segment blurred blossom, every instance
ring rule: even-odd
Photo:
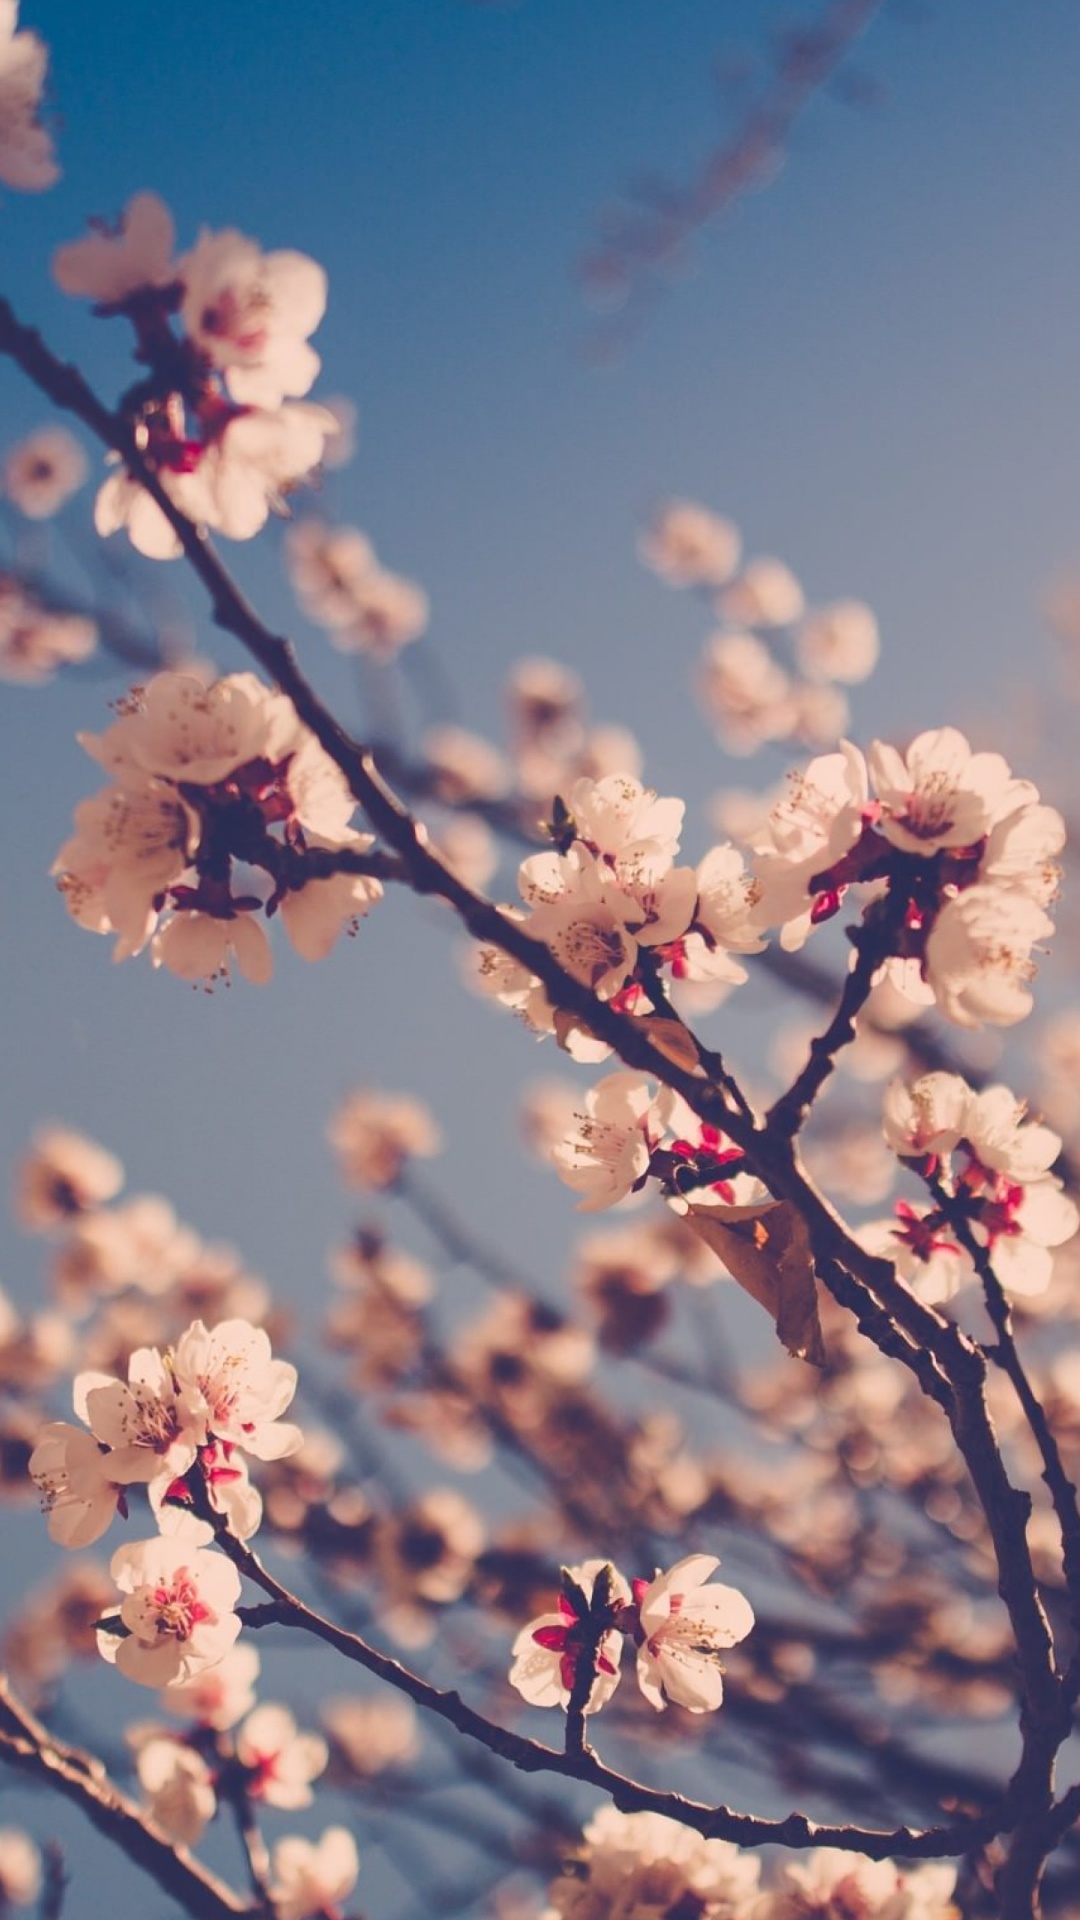
[[[95,621],[81,615],[50,610],[38,601],[30,589],[14,576],[0,573],[0,678],[15,684],[36,685],[46,681],[60,666],[81,664],[94,652],[99,638]]]
[[[369,1191],[394,1186],[413,1157],[432,1157],[441,1150],[442,1136],[428,1108],[421,1102],[404,1095],[391,1095],[361,1088],[348,1097],[328,1124],[327,1137],[339,1161],[339,1172],[346,1185]]]
[[[858,600],[840,600],[809,611],[801,621],[795,636],[796,657],[803,672],[817,679],[857,684],[870,676],[877,662],[880,646],[877,620],[871,608]]]
[[[417,1758],[422,1747],[416,1711],[411,1701],[399,1694],[388,1692],[373,1698],[339,1696],[323,1707],[320,1717],[331,1744],[335,1759],[359,1779],[370,1779],[389,1769],[407,1766]]]
[[[717,634],[706,644],[698,672],[698,690],[705,708],[730,753],[750,754],[765,742],[789,738],[798,721],[789,676],[775,660],[763,640],[751,632],[730,631]]]
[[[436,797],[452,805],[467,804],[472,801],[496,799],[505,794],[510,786],[511,772],[504,755],[482,737],[458,726],[444,723],[428,729],[421,738],[422,759],[432,776],[432,789]]]
[[[39,120],[49,58],[47,46],[32,31],[18,29],[18,0],[0,0],[0,181],[15,189],[27,192],[40,191],[53,185],[60,176],[49,133]]]
[[[124,1172],[120,1161],[109,1151],[83,1135],[63,1127],[51,1126],[38,1129],[33,1135],[30,1149],[16,1169],[15,1204],[17,1220],[28,1232],[47,1232],[70,1223],[73,1217],[89,1211],[114,1198],[123,1184]]]
[[[5,1826],[0,1829],[0,1909],[6,1910],[9,1906],[29,1906],[38,1898],[42,1883],[41,1860],[37,1846],[22,1829]]]
[[[720,595],[718,605],[726,623],[754,628],[788,627],[800,618],[805,606],[802,588],[790,569],[784,562],[772,557],[761,557],[748,562],[739,575]]]
[[[68,430],[60,426],[48,426],[38,430],[9,450],[0,465],[0,488],[23,515],[34,520],[50,518],[85,483],[89,471],[87,458],[80,444]]]
[[[669,503],[657,514],[652,523],[639,537],[638,549],[641,560],[672,587],[719,587],[729,580],[737,567],[741,552],[741,536],[733,523],[692,502],[677,500]]]
[[[340,470],[351,462],[356,453],[359,413],[357,406],[351,399],[343,396],[333,396],[322,399],[322,405],[336,423],[335,428],[329,432],[324,450],[322,464],[326,471]]]

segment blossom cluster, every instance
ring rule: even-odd
[[[895,1258],[900,1272],[924,1298],[940,1302],[975,1277],[971,1253],[956,1237],[956,1220],[964,1221],[976,1243],[985,1247],[997,1278],[1009,1294],[1023,1297],[1041,1294],[1050,1283],[1054,1250],[1070,1240],[1080,1226],[1080,1212],[1051,1169],[1062,1151],[1061,1137],[1047,1126],[1028,1117],[1026,1107],[1005,1085],[993,1085],[975,1093],[957,1073],[933,1072],[910,1084],[895,1080],[886,1091],[883,1116],[885,1140],[899,1158],[944,1187],[951,1204],[949,1214],[938,1205],[918,1207],[898,1201],[894,1220],[869,1223],[859,1234],[868,1245]]]
[[[249,980],[266,981],[272,970],[272,954],[261,916],[278,912],[295,951],[309,961],[324,958],[343,929],[354,926],[383,895],[379,879],[355,868],[373,840],[349,826],[355,804],[342,774],[297,716],[291,702],[247,672],[206,683],[192,674],[163,672],[123,703],[118,718],[102,735],[81,734],[81,744],[110,777],[110,784],[76,807],[74,836],[62,847],[53,869],[71,915],[82,927],[116,937],[115,958],[133,957],[149,944],[153,962],[193,982],[226,974],[232,961]],[[262,869],[273,889],[253,890],[249,872],[237,880],[237,869]],[[314,876],[304,856],[313,850],[324,863]],[[334,871],[333,856],[352,862],[352,871]]]
[[[637,1650],[636,1673],[641,1692],[657,1711],[670,1701],[698,1714],[718,1709],[723,1699],[722,1653],[745,1638],[754,1626],[753,1608],[738,1590],[709,1580],[719,1563],[717,1557],[694,1553],[650,1581],[629,1581],[609,1563],[595,1559],[565,1571],[557,1610],[535,1618],[516,1636],[510,1681],[532,1706],[568,1706],[585,1668],[592,1676],[581,1708],[594,1714],[609,1700],[619,1681],[624,1637],[630,1636]]]
[[[844,686],[863,681],[873,670],[880,650],[877,623],[872,610],[862,601],[847,598],[809,609],[802,587],[786,563],[768,555],[742,562],[742,537],[731,521],[690,500],[673,500],[664,506],[638,541],[641,560],[669,586],[694,589],[706,596],[721,625],[705,642],[698,674],[700,698],[727,750],[747,755],[766,742],[795,739],[816,747],[835,742],[845,730],[850,716]]]
[[[932,1863],[902,1868],[888,1860],[876,1862],[859,1853],[823,1847],[779,1867],[764,1887],[759,1857],[723,1840],[707,1840],[673,1820],[651,1813],[626,1814],[605,1807],[585,1826],[581,1848],[550,1887],[543,1920],[646,1920],[646,1916],[693,1914],[697,1920],[856,1920],[956,1920],[958,1910],[952,1903],[957,1871],[952,1865]]]
[[[161,1531],[158,1538],[121,1547],[114,1556],[110,1572],[124,1596],[118,1613],[102,1622],[100,1651],[131,1678],[156,1687],[189,1679],[224,1656],[241,1629],[235,1606],[241,1589],[236,1569],[226,1557],[206,1549],[215,1529],[207,1514],[221,1515],[234,1535],[247,1539],[261,1520],[261,1499],[249,1482],[245,1455],[271,1462],[299,1448],[300,1431],[280,1418],[295,1394],[296,1368],[273,1357],[266,1333],[236,1319],[211,1329],[195,1321],[170,1350],[142,1349],[131,1354],[127,1382],[91,1370],[76,1377],[73,1403],[83,1426],[58,1421],[46,1427],[29,1462],[55,1541],[73,1549],[102,1537],[116,1513],[127,1514],[128,1488],[143,1484]]]
[[[813,927],[834,916],[852,883],[873,883],[880,895],[870,908],[881,959],[902,963],[896,978],[959,1025],[1014,1024],[1031,1010],[1032,951],[1054,931],[1046,909],[1056,897],[1065,828],[1059,812],[1041,802],[1034,783],[1015,777],[1001,754],[973,751],[961,732],[948,726],[917,735],[905,755],[892,745],[875,741],[866,757],[852,743],[811,761],[772,810],[753,842],[758,923],[779,928],[783,947],[800,948]]]
[[[656,977],[734,985],[745,980],[746,970],[735,956],[758,951],[765,944],[754,922],[756,893],[738,852],[729,845],[717,847],[695,868],[676,864],[685,803],[675,798],[662,798],[628,774],[611,774],[598,781],[580,778],[557,805],[551,827],[554,846],[521,862],[518,886],[529,913],[509,907],[503,911],[547,947],[570,975],[622,1010],[645,1012],[649,1005],[644,978]],[[556,1014],[541,983],[527,968],[495,947],[480,948],[476,972],[481,989],[515,1011],[537,1032],[558,1030]],[[602,1059],[610,1050],[591,1035],[572,1028],[563,1041],[580,1059]]]
[[[143,192],[132,199],[114,230],[98,224],[89,235],[59,248],[54,259],[54,275],[63,292],[91,300],[97,314],[126,316],[134,329],[136,358],[147,371],[120,402],[136,448],[177,510],[233,539],[250,539],[289,493],[319,465],[327,439],[339,431],[335,414],[304,399],[321,367],[309,340],[326,308],[326,276],[315,262],[295,251],[264,252],[238,231],[203,232],[192,249],[174,259],[174,224],[169,210],[155,194]],[[164,512],[131,471],[121,468],[105,481],[96,498],[95,525],[103,536],[123,528],[138,551],[157,559],[176,557],[182,547]]]

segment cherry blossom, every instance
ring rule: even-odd
[[[651,1705],[660,1710],[668,1699],[696,1713],[712,1711],[720,1706],[723,1695],[721,1652],[742,1640],[754,1627],[754,1613],[742,1593],[721,1584],[706,1584],[720,1562],[715,1556],[697,1554],[685,1557],[665,1573],[659,1573],[651,1583],[635,1582],[633,1591],[639,1619],[638,1683]]]
[[[267,984],[273,973],[273,955],[263,926],[249,913],[241,913],[227,918],[196,911],[173,913],[154,935],[150,946],[153,965],[163,967],[184,981],[208,984],[229,977],[232,963],[253,984]]]
[[[280,508],[285,495],[307,478],[319,464],[326,435],[333,429],[332,417],[321,407],[302,401],[288,401],[273,409],[250,408],[236,414],[223,425],[216,439],[200,451],[196,464],[177,467],[161,464],[158,478],[175,506],[188,518],[235,540],[251,539],[264,526],[271,512]],[[102,538],[124,529],[137,550],[152,559],[179,558],[183,545],[162,510],[133,475],[118,471],[104,482],[95,502],[94,524]]]
[[[200,1435],[197,1413],[190,1394],[180,1385],[169,1359],[153,1348],[142,1348],[130,1355],[127,1383],[94,1370],[78,1374],[74,1384],[74,1410],[89,1428],[94,1440],[107,1449],[110,1477],[121,1483],[159,1478],[164,1486],[185,1474],[194,1463]]]
[[[812,925],[811,881],[835,866],[859,838],[870,794],[865,760],[857,748],[844,741],[838,752],[813,759],[802,774],[792,776],[786,793],[772,809],[765,824],[754,838],[754,873],[760,889],[758,916],[760,925],[780,924],[782,946],[795,949],[803,944]]]
[[[802,588],[788,566],[775,557],[759,557],[747,563],[740,574],[721,594],[720,605],[725,619],[732,624],[764,628],[788,626],[800,618],[805,604]]]
[[[1032,948],[1051,936],[1054,924],[1039,905],[1019,891],[1007,891],[991,886],[974,886],[945,902],[931,929],[925,949],[925,972],[942,1012],[960,1026],[973,1027],[985,1021],[997,1025],[1012,1025],[1029,1015],[1033,1002],[1030,983],[1036,969],[1031,958]]]
[[[610,1625],[597,1627],[588,1614],[595,1601],[597,1588],[602,1579],[605,1612],[613,1622],[617,1608],[630,1602],[630,1589],[623,1577],[606,1561],[595,1559],[568,1570],[571,1585],[560,1594],[557,1610],[532,1620],[514,1640],[510,1682],[533,1707],[568,1706],[578,1667],[592,1635],[596,1636],[595,1674],[584,1712],[588,1714],[598,1711],[610,1698],[620,1678],[619,1661],[624,1637]]]
[[[285,550],[290,578],[303,612],[314,623],[333,631],[350,627],[356,618],[358,590],[376,566],[375,551],[369,539],[359,529],[345,526],[334,527],[311,515],[295,520],[286,531]]]
[[[33,433],[8,451],[0,465],[0,487],[20,512],[30,519],[49,519],[85,482],[88,472],[87,458],[80,444],[68,430],[61,426],[46,426]]]
[[[857,1914],[861,1920],[949,1920],[956,1913],[950,1902],[956,1879],[956,1867],[936,1862],[902,1869],[889,1860],[873,1862],[862,1855],[834,1848],[820,1848],[803,1860],[782,1865],[778,1886],[767,1895],[755,1913],[755,1920],[846,1920]]]
[[[147,1809],[158,1826],[177,1844],[188,1847],[194,1846],[217,1811],[217,1796],[212,1772],[205,1759],[191,1746],[171,1734],[153,1734],[138,1743],[136,1758],[136,1771],[147,1800]]]
[[[112,1632],[104,1622],[99,1637],[99,1651],[127,1677],[144,1685],[158,1687],[189,1680],[224,1657],[237,1638],[242,1624],[233,1610],[240,1597],[240,1578],[234,1566],[222,1555],[181,1541],[161,1537],[124,1546],[113,1557],[109,1571],[124,1597],[116,1620],[128,1633]]]
[[[412,1157],[429,1157],[441,1151],[441,1135],[429,1110],[420,1102],[403,1095],[388,1095],[361,1088],[351,1095],[336,1112],[327,1130],[327,1137],[338,1158],[340,1172],[347,1185],[376,1190],[394,1185]]]
[[[927,855],[943,848],[971,847],[985,837],[992,825],[1038,795],[1030,783],[1014,779],[1004,758],[997,753],[973,753],[965,737],[954,728],[946,727],[918,735],[904,758],[894,747],[875,740],[867,758],[880,805],[879,829],[889,842],[909,852]]]
[[[90,1545],[106,1532],[117,1511],[126,1512],[125,1487],[138,1480],[149,1481],[160,1473],[160,1459],[147,1448],[105,1451],[92,1433],[62,1422],[46,1426],[29,1462],[29,1472],[41,1494],[43,1508],[47,1513],[50,1538],[71,1550]]]
[[[251,1797],[267,1805],[288,1809],[309,1805],[312,1801],[311,1782],[325,1770],[328,1754],[326,1742],[317,1734],[299,1732],[293,1717],[285,1707],[265,1703],[254,1710],[237,1730],[235,1741],[236,1756],[246,1771],[245,1789]]]
[[[375,877],[344,872],[327,878],[309,880],[300,888],[287,892],[281,904],[281,918],[290,943],[301,958],[314,962],[327,957],[343,931],[356,931],[360,922],[383,897],[383,884]],[[337,842],[309,832],[306,843],[312,847],[345,847],[356,853],[365,853],[373,844],[373,836],[359,833],[346,833]]]
[[[379,1697],[367,1698],[339,1696],[322,1708],[321,1719],[334,1747],[336,1759],[361,1779],[371,1778],[391,1768],[407,1765],[418,1757],[421,1744],[416,1710],[411,1701],[399,1694],[388,1693]]]
[[[624,1814],[607,1805],[599,1810],[584,1829],[581,1857],[571,1860],[549,1889],[547,1914],[555,1920],[618,1920],[653,1920],[653,1916],[692,1913],[702,1920],[749,1920],[759,1888],[760,1862],[754,1854],[742,1852],[728,1841],[706,1840],[683,1824],[652,1813]]]
[[[201,1321],[194,1322],[177,1344],[173,1361],[174,1377],[201,1445],[212,1437],[263,1460],[276,1460],[297,1450],[303,1438],[298,1428],[279,1419],[295,1395],[297,1371],[291,1363],[272,1358],[270,1340],[265,1331],[237,1318],[209,1330]]]
[[[693,502],[675,499],[665,505],[648,528],[638,537],[639,558],[669,585],[675,587],[719,587],[730,579],[738,564],[741,551],[741,537],[734,523]]]
[[[119,1159],[103,1147],[71,1129],[51,1125],[34,1131],[29,1152],[22,1158],[17,1169],[15,1203],[19,1223],[29,1232],[47,1232],[115,1197],[123,1184],[124,1172]]]
[[[575,1114],[576,1130],[553,1145],[551,1159],[561,1179],[582,1195],[578,1210],[593,1211],[609,1207],[625,1196],[647,1174],[651,1157],[663,1134],[665,1103],[652,1094],[649,1082],[630,1070],[620,1070],[604,1077],[587,1092],[584,1104]]]
[[[90,657],[99,642],[96,622],[80,614],[53,610],[43,605],[29,588],[17,577],[0,574],[0,679],[16,684],[31,686],[43,684],[63,665],[78,665]]]
[[[278,1920],[311,1920],[334,1912],[338,1904],[351,1892],[359,1873],[359,1857],[355,1842],[346,1828],[334,1826],[325,1830],[319,1842],[314,1844],[297,1836],[289,1836],[278,1841],[272,1851],[272,1872],[271,1897]]]
[[[287,250],[263,254],[256,243],[232,229],[216,233],[203,232],[194,248],[180,259],[175,270],[183,286],[180,315],[189,337],[224,374],[231,398],[249,407],[276,408],[285,397],[306,395],[319,372],[320,360],[306,340],[322,319],[326,303],[326,276],[323,269],[305,255]]]
[[[898,1156],[907,1159],[949,1155],[962,1139],[967,1129],[972,1099],[971,1090],[960,1076],[945,1072],[936,1072],[922,1076],[910,1086],[896,1078],[886,1090],[883,1109],[883,1129],[887,1143]]]
[[[850,683],[862,682],[871,674],[877,662],[880,648],[878,625],[872,609],[863,602],[846,598],[809,611],[801,621],[795,636],[796,657],[803,672],[820,679]]]
[[[59,248],[53,258],[53,276],[64,293],[90,299],[104,309],[113,309],[144,288],[166,288],[176,279],[172,258],[174,228],[171,214],[161,199],[153,193],[143,192],[132,197],[115,229],[97,221],[88,236]]]
[[[33,31],[18,30],[18,0],[0,0],[0,181],[22,192],[37,192],[52,186],[60,176],[50,135],[38,118],[47,73],[48,49]]]
[[[733,631],[717,634],[705,645],[698,673],[698,686],[702,701],[730,753],[749,754],[766,741],[785,739],[794,732],[798,717],[790,678],[764,643],[754,632]]]

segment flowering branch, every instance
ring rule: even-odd
[[[734,1811],[725,1806],[709,1807],[677,1794],[651,1789],[605,1765],[588,1749],[560,1751],[498,1725],[469,1707],[456,1691],[442,1690],[311,1608],[273,1576],[252,1549],[218,1526],[216,1541],[240,1572],[270,1596],[269,1603],[238,1608],[243,1625],[256,1629],[271,1625],[302,1629],[316,1637],[512,1765],[527,1773],[552,1773],[602,1788],[622,1811],[650,1811],[676,1820],[708,1838],[720,1838],[748,1845],[771,1843],[799,1849],[828,1845],[865,1853],[870,1857],[938,1858],[979,1846],[999,1831],[997,1807],[941,1826],[917,1830],[904,1826],[888,1831],[818,1824],[797,1811],[780,1820],[767,1820]]]

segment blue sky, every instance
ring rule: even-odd
[[[699,497],[741,522],[751,550],[781,553],[815,597],[865,596],[882,619],[883,664],[854,702],[860,736],[982,716],[982,735],[1053,671],[1036,604],[1050,577],[1080,561],[1077,309],[1080,305],[1080,10],[1043,1],[941,0],[912,19],[886,8],[858,55],[884,96],[870,112],[820,100],[799,127],[783,174],[700,242],[694,272],[672,288],[614,364],[598,369],[584,351],[590,321],[573,272],[603,203],[643,170],[684,179],[717,136],[713,57],[762,47],[788,9],[759,0],[525,0],[507,8],[447,0],[276,1],[26,0],[23,17],[50,42],[64,179],[52,194],[0,203],[0,287],[111,392],[124,378],[120,339],[49,286],[50,250],[145,186],[174,206],[182,245],[205,223],[311,252],[330,272],[322,390],[353,395],[360,409],[360,453],[335,485],[335,505],[432,594],[434,646],[474,725],[497,727],[500,683],[514,657],[548,652],[579,667],[598,717],[626,722],[643,738],[651,781],[698,804],[726,778],[773,780],[783,761],[731,766],[693,709],[687,689],[703,620],[638,568],[633,536],[654,503],[672,492]],[[166,1190],[200,1230],[236,1241],[287,1298],[319,1298],[325,1248],[347,1217],[321,1138],[329,1107],[360,1080],[427,1094],[449,1136],[438,1178],[458,1188],[490,1236],[533,1249],[533,1264],[554,1274],[574,1221],[567,1192],[501,1150],[520,1078],[561,1064],[456,986],[458,943],[435,909],[397,901],[321,969],[283,958],[273,986],[197,995],[139,962],[113,968],[106,945],[69,924],[46,876],[76,800],[96,783],[73,732],[98,727],[121,684],[83,677],[40,693],[0,687],[0,777],[8,826],[0,1163],[9,1166],[34,1122],[53,1117],[84,1127],[122,1154],[135,1187]],[[274,622],[294,620],[274,540],[235,553],[237,569]],[[45,416],[13,369],[0,366],[0,440],[5,445]],[[35,1296],[37,1254],[5,1226],[0,1277],[19,1299]],[[311,674],[348,711],[353,691],[342,663],[301,630]],[[227,668],[240,664],[191,597],[204,647]]]

